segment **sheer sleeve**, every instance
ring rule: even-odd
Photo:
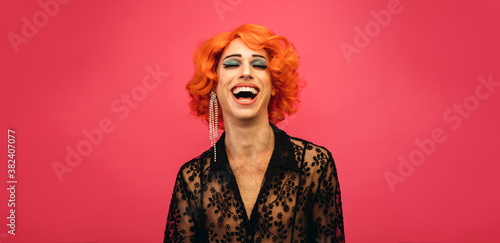
[[[197,210],[195,198],[188,184],[184,178],[182,168],[177,176],[171,200],[164,236],[164,242],[194,242],[200,237],[199,220],[200,212]]]
[[[315,198],[314,204],[312,208],[312,220],[316,241],[319,242],[344,243],[345,239],[342,206],[339,182],[335,165],[331,154],[328,150],[326,154],[322,153],[319,157],[323,157],[319,160],[326,161],[319,169],[321,175],[318,182],[319,182],[318,189]],[[326,158],[322,156],[327,156]]]

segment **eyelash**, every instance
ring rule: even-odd
[[[232,67],[236,67],[240,65],[238,64],[225,64],[224,62],[223,67],[225,68]]]
[[[255,64],[254,67],[262,69],[267,69],[267,64],[263,63],[265,64]]]
[[[228,63],[223,63],[223,68],[225,68],[236,67],[240,65],[239,63],[232,63],[226,64]],[[263,70],[267,69],[267,64],[253,64],[252,66],[256,68],[263,69]]]

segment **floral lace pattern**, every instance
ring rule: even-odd
[[[217,143],[217,162],[213,164],[213,150],[210,149],[182,166],[177,176],[168,214],[163,242],[345,242],[341,196],[337,172],[331,153],[325,148],[301,139],[289,136],[271,123],[275,136],[275,147],[265,175],[263,183],[253,210],[248,218],[235,178],[228,161],[224,145],[225,134],[222,135]]]

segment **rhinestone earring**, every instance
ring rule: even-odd
[[[209,135],[211,142],[211,147],[213,147],[214,151],[214,158],[213,160],[215,164],[216,158],[216,148],[215,143],[216,145],[216,139],[218,135],[218,106],[217,97],[216,93],[212,91],[211,93],[211,97],[209,105]]]

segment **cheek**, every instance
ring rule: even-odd
[[[261,79],[264,86],[266,87],[274,90],[273,87],[272,81],[270,75],[268,74],[264,76],[263,79]]]
[[[220,71],[218,77],[218,83],[223,86],[227,85],[231,80],[231,73],[226,71]]]
[[[219,100],[224,99],[225,96],[227,96],[226,92],[227,84],[228,83],[226,79],[226,81],[221,77],[219,77],[217,87],[215,88],[215,92],[216,92],[219,99]]]

